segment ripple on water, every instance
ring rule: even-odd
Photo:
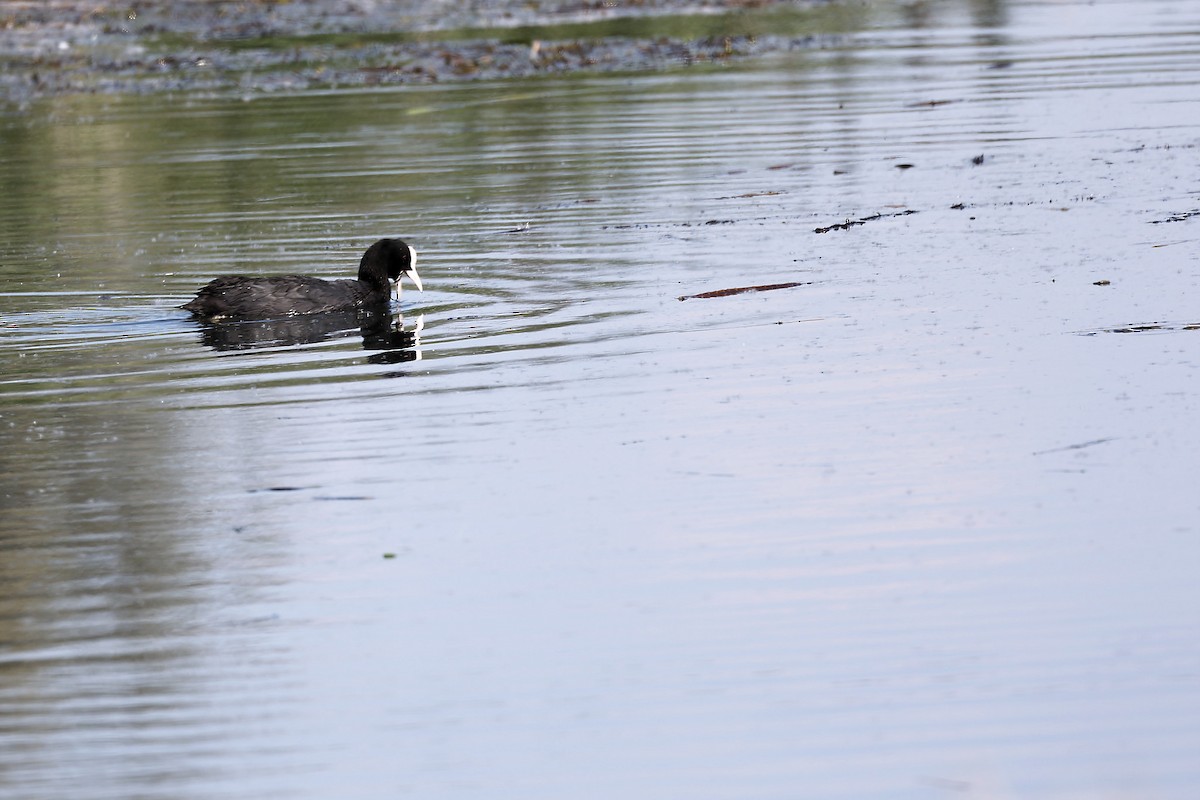
[[[753,796],[898,797],[938,788],[995,795],[1189,797],[1195,793],[1195,529],[1194,186],[1200,71],[1196,8],[1181,2],[945,2],[875,8],[874,28],[850,44],[783,54],[729,68],[265,97],[58,98],[1,122],[0,271],[0,667],[0,781],[30,797],[228,796],[467,795],[727,798]],[[426,292],[405,291],[401,314],[377,327],[333,317],[212,328],[176,309],[198,286],[223,273],[351,275],[363,248],[385,234],[417,245]]]

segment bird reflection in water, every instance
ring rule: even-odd
[[[272,320],[227,320],[202,322],[201,343],[218,351],[240,351],[315,343],[350,336],[361,335],[363,350],[375,351],[368,358],[369,363],[394,364],[420,360],[420,333],[423,327],[423,315],[419,316],[411,327],[405,328],[402,315],[362,310],[301,315]]]
[[[397,314],[380,325],[369,328],[362,326],[363,349],[377,351],[368,356],[368,362],[374,364],[398,364],[421,360],[420,335],[423,328],[423,315],[418,315],[412,327],[405,329],[401,315]]]

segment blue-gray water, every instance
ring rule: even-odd
[[[17,798],[392,798],[1192,798],[1200,781],[1200,502],[1197,498],[1200,190],[1200,8],[1190,2],[935,3],[929,16],[878,9],[845,45],[776,55],[734,67],[286,96],[69,96],[0,119],[0,510],[0,795]],[[370,340],[347,323],[291,345],[278,330],[222,339],[174,308],[211,276],[229,272],[348,275],[371,240],[400,235],[418,248],[426,292],[405,291],[400,325],[418,339]],[[682,295],[785,281],[792,289],[680,301]]]

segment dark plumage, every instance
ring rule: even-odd
[[[196,297],[181,307],[198,316],[209,319],[236,318],[259,319],[334,311],[354,310],[387,303],[391,295],[391,283],[395,282],[398,297],[402,275],[410,278],[419,290],[423,288],[415,267],[416,251],[400,239],[382,239],[369,247],[361,259],[357,279],[325,280],[297,275],[265,277],[231,276],[218,277],[199,290]]]

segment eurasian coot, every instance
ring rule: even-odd
[[[408,276],[419,290],[423,289],[415,267],[416,254],[414,249],[399,239],[383,239],[370,246],[361,259],[357,280],[344,279],[331,281],[296,275],[266,277],[228,276],[218,277],[199,290],[196,298],[181,307],[196,315],[211,320],[226,318],[263,318],[359,309],[386,303],[390,299],[391,283],[395,282],[398,297],[401,276]]]

